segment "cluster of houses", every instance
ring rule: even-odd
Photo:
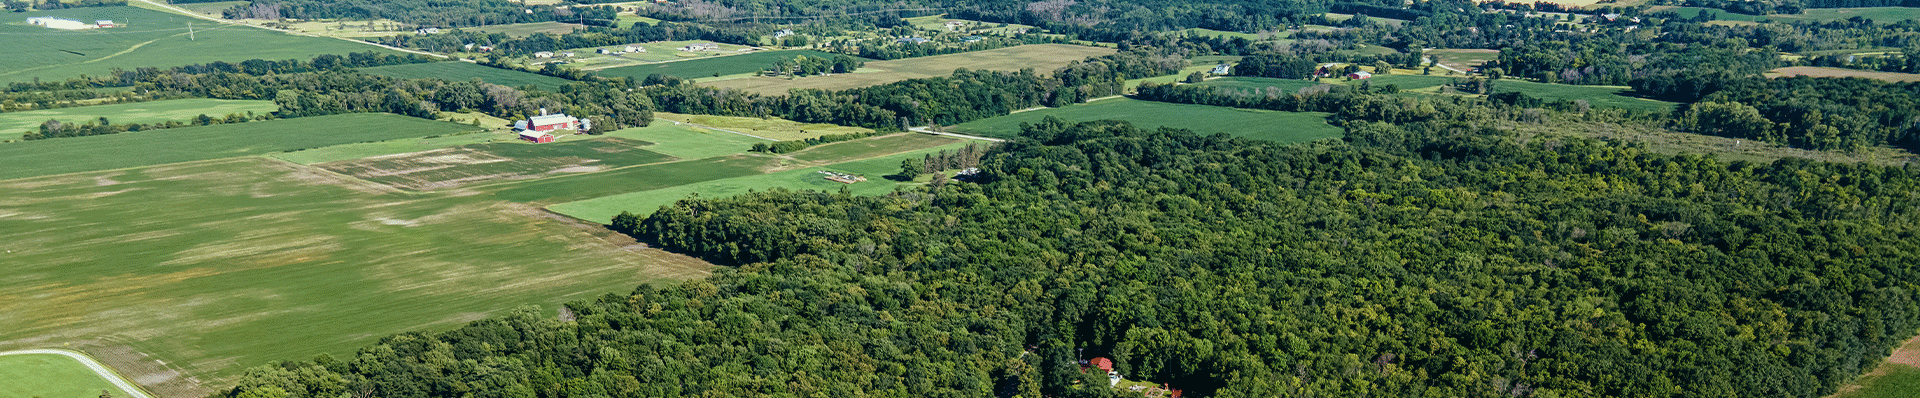
[[[592,129],[590,120],[576,118],[563,113],[549,114],[546,108],[541,108],[539,116],[534,116],[524,120],[514,121],[514,127],[519,133],[520,139],[535,143],[551,143],[555,140],[554,132],[565,130],[584,132]]]
[[[117,26],[112,20],[98,20],[90,24],[77,20],[54,17],[30,17],[26,19],[27,24],[56,29],[71,30],[91,29],[100,28],[112,28]]]

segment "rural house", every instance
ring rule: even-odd
[[[614,50],[606,48],[601,48],[596,50],[596,53],[608,55],[617,53]]]
[[[1232,66],[1234,65],[1222,63],[1215,66],[1209,73],[1213,75],[1228,75],[1232,73]]]
[[[641,52],[646,52],[646,49],[642,47],[633,45],[629,45],[624,47],[624,52],[628,53]]]
[[[679,50],[685,52],[708,51],[717,50],[719,45],[712,43],[695,43],[679,48]]]

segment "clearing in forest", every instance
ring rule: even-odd
[[[1498,58],[1501,50],[1477,49],[1426,49],[1424,54],[1444,69],[1449,69],[1459,72],[1466,72],[1478,67],[1487,62]]]
[[[972,52],[884,61],[867,62],[864,67],[854,73],[789,79],[785,77],[745,77],[700,83],[707,86],[736,89],[766,95],[783,95],[791,89],[810,89],[839,90],[872,86],[911,79],[949,76],[958,68],[1009,71],[1031,68],[1041,73],[1047,73],[1073,62],[1090,57],[1112,54],[1116,49],[1063,44],[1035,44]]]

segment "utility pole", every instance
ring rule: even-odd
[[[196,39],[194,33],[194,32],[191,21],[188,22],[190,41],[195,41]]]

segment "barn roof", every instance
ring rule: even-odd
[[[539,126],[559,124],[577,121],[578,119],[562,114],[554,114],[552,115],[533,116],[529,120],[533,126]]]
[[[521,137],[536,138],[551,135],[546,132],[530,130],[520,132]]]

